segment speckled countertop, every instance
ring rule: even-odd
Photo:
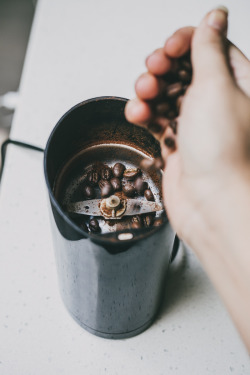
[[[42,166],[43,158],[42,154],[9,146],[0,193],[0,375],[89,374],[142,374],[146,375],[175,374],[181,375],[222,374],[250,374],[249,358],[239,337],[224,307],[197,260],[190,250],[182,249],[168,277],[162,310],[155,323],[143,333],[133,338],[114,341],[95,337],[78,326],[68,314],[60,300],[48,213],[47,198]],[[12,129],[11,137],[44,147],[51,130],[61,115],[73,105],[85,99],[103,95],[130,97],[134,96],[133,83],[137,75],[144,70],[144,58],[154,49],[162,44],[168,35],[178,27],[189,24],[197,24],[203,14],[218,3],[211,0],[202,3],[198,0],[132,1],[120,2],[113,0],[102,1],[58,0],[39,0],[21,84],[21,98]],[[229,36],[249,56],[249,17],[250,5],[244,0],[227,0],[231,22]]]

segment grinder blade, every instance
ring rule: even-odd
[[[126,208],[124,213],[120,218],[124,216],[129,216],[147,213],[153,212],[160,211],[164,209],[162,204],[150,201],[146,201],[141,199],[126,199]],[[101,203],[104,199],[92,199],[94,200],[78,201],[80,202],[70,203],[67,207],[67,211],[70,213],[87,215],[92,216],[103,216],[100,209]],[[118,219],[116,216],[112,217],[112,216],[108,219]]]

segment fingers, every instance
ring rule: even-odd
[[[164,47],[156,50],[146,59],[146,64],[148,72],[141,75],[135,84],[135,88],[138,98],[128,102],[125,109],[125,114],[128,120],[139,125],[145,125],[152,119],[154,110],[152,108],[149,101],[156,98],[160,94],[162,89],[164,89],[164,84],[161,79],[161,76],[172,70],[174,62],[173,58],[178,57],[187,52],[190,48],[191,41],[195,28],[193,27],[185,27],[176,31],[167,41]],[[156,108],[156,112],[158,116],[162,116],[162,106],[160,103],[159,108]],[[155,119],[154,125],[158,122]],[[157,139],[159,135],[157,132]],[[163,111],[165,111],[164,107]]]
[[[167,40],[164,47],[164,51],[166,55],[172,58],[178,58],[185,54],[190,50],[192,38],[195,30],[195,27],[190,26],[186,27],[185,27],[178,30],[169,38]]]
[[[161,93],[164,84],[163,81],[150,73],[145,73],[140,76],[136,82],[135,86],[135,90],[138,97],[143,100],[151,100],[157,97]]]
[[[172,62],[170,58],[166,56],[166,55],[163,48],[158,48],[160,49],[155,50],[152,54],[147,57],[146,62],[146,66],[149,72],[157,76],[163,75],[168,72],[171,68],[172,66]]]
[[[229,45],[229,55],[231,67],[233,71],[233,75],[238,86],[246,95],[250,97],[250,62],[246,56],[234,45],[228,41]]]
[[[125,116],[128,121],[135,124],[139,125],[143,125],[150,121],[150,120],[152,116],[152,111],[150,105],[144,101],[141,100],[137,98],[136,98],[127,102],[126,106],[125,107]]]
[[[193,75],[193,81],[202,82],[205,80],[207,81],[211,79],[220,79],[232,81],[231,73],[228,60],[228,55],[226,45],[226,40],[225,36],[227,29],[227,20],[228,14],[226,8],[222,7],[213,10],[205,16],[201,23],[195,31],[192,40],[192,53]]]
[[[190,50],[192,38],[196,27],[189,26],[187,27],[183,27],[178,30],[171,36],[167,40],[164,47],[156,50],[146,59],[146,65],[149,72],[158,76],[166,73],[172,69],[174,63],[172,58],[178,58],[184,55]]]

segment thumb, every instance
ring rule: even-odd
[[[229,78],[231,74],[228,60],[226,43],[227,21],[228,13],[227,9],[223,7],[220,7],[213,10],[206,15],[196,30],[192,42],[192,50],[193,78],[194,81],[201,81],[220,78],[225,76]]]

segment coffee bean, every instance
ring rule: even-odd
[[[165,84],[170,84],[176,82],[178,79],[177,71],[179,68],[179,64],[176,59],[173,59],[172,62],[172,67],[171,72],[167,72],[166,74],[162,76],[163,80],[167,83]]]
[[[182,82],[186,82],[190,83],[191,79],[191,74],[185,70],[183,69],[179,71],[178,74],[179,78]]]
[[[159,157],[155,159],[146,159],[146,158],[141,161],[140,165],[142,168],[143,169],[147,171],[153,168],[157,170],[165,169],[164,168],[165,164],[162,158],[160,157]]]
[[[153,226],[157,227],[162,225],[163,223],[163,219],[161,218],[155,218],[153,225]]]
[[[154,165],[154,159],[150,159],[144,158],[140,163],[141,168],[147,171],[147,170],[151,169]]]
[[[190,72],[192,71],[192,66],[190,60],[190,58],[186,59],[188,58],[184,58],[180,60],[180,65],[186,70]]]
[[[136,215],[132,217],[131,222],[138,222],[142,225],[143,224],[143,220],[141,215]]]
[[[175,135],[177,134],[178,124],[176,119],[179,115],[184,95],[189,86],[192,79],[192,68],[190,56],[190,51],[178,59],[173,59],[171,70],[162,76],[161,77],[163,80],[166,88],[164,93],[162,92],[157,104],[157,100],[152,101],[151,106],[156,121],[149,124],[147,129],[154,135],[160,134],[166,126],[162,124],[162,118],[170,121],[169,125]],[[176,148],[175,140],[170,137],[166,137],[165,142],[167,147],[173,150]],[[150,161],[146,161],[144,166],[144,161],[142,164],[143,169],[147,170],[154,167],[150,163]],[[161,120],[161,126],[160,123],[160,118]]]
[[[172,98],[176,97],[182,93],[183,87],[182,83],[181,82],[177,82],[172,84],[171,84],[167,86],[166,93],[167,97]]]
[[[160,157],[159,157],[155,159],[154,165],[155,169],[159,170],[164,169],[165,165],[163,159]]]
[[[141,178],[143,177],[139,177],[135,180],[134,185],[136,190],[139,194],[143,194],[144,192],[148,187],[148,183]]]
[[[149,123],[147,127],[148,127],[148,129],[150,132],[158,134],[159,133],[162,131],[162,127],[159,124],[155,123]]]
[[[113,173],[114,177],[121,178],[123,175],[125,168],[125,166],[124,165],[120,163],[116,163],[113,167]]]
[[[148,214],[143,217],[143,222],[145,227],[149,227],[153,225],[154,219],[153,215]]]
[[[101,172],[101,178],[105,180],[110,180],[112,176],[112,172],[111,168],[107,167],[106,167],[102,169]]]
[[[82,222],[80,225],[81,229],[82,229],[86,232],[88,232],[88,228],[85,222]]]
[[[93,187],[88,185],[85,185],[83,189],[83,193],[86,198],[89,199],[93,199],[95,196],[95,191]]]
[[[89,223],[89,229],[93,232],[99,232],[100,230],[100,228],[99,223],[97,219],[91,219]]]
[[[110,181],[110,182],[112,186],[114,191],[120,191],[122,189],[122,185],[121,180],[117,177],[113,177]]]
[[[154,196],[151,190],[150,189],[146,189],[144,192],[144,194],[145,198],[149,201],[154,201],[154,199],[155,201]]]
[[[190,85],[184,85],[183,88],[183,95],[184,95],[189,86]]]
[[[166,116],[169,120],[174,119],[176,118],[177,114],[175,110],[170,110],[167,114]]]
[[[126,183],[123,187],[122,189],[125,195],[129,197],[133,197],[135,194],[135,189],[133,185],[129,183]]]
[[[171,108],[170,103],[166,102],[161,103],[157,104],[155,109],[157,114],[157,115],[162,116],[166,115]]]
[[[88,183],[92,186],[96,186],[97,185],[100,178],[100,177],[97,171],[96,170],[93,170],[89,171],[87,175],[87,179]]]
[[[141,229],[143,227],[140,223],[134,222],[131,224],[131,227],[134,229]]]
[[[176,144],[175,146],[175,141],[174,139],[170,137],[166,137],[164,141],[165,145],[170,149],[175,150]]]
[[[103,198],[107,197],[111,195],[113,191],[113,188],[110,182],[106,180],[103,180],[103,179],[99,181],[99,185],[101,192],[101,197]]]
[[[179,112],[180,110],[180,109],[183,99],[183,95],[181,95],[177,98],[176,102],[176,106],[178,110]]]
[[[177,121],[175,120],[171,120],[169,123],[169,127],[172,129],[174,134],[178,133],[177,132]]]
[[[124,171],[123,176],[126,180],[131,181],[135,179],[140,173],[141,175],[141,170],[138,168],[129,168]]]
[[[143,227],[143,221],[141,217],[142,216],[137,215],[135,216],[133,216],[131,220],[131,225],[133,229],[139,229]]]

